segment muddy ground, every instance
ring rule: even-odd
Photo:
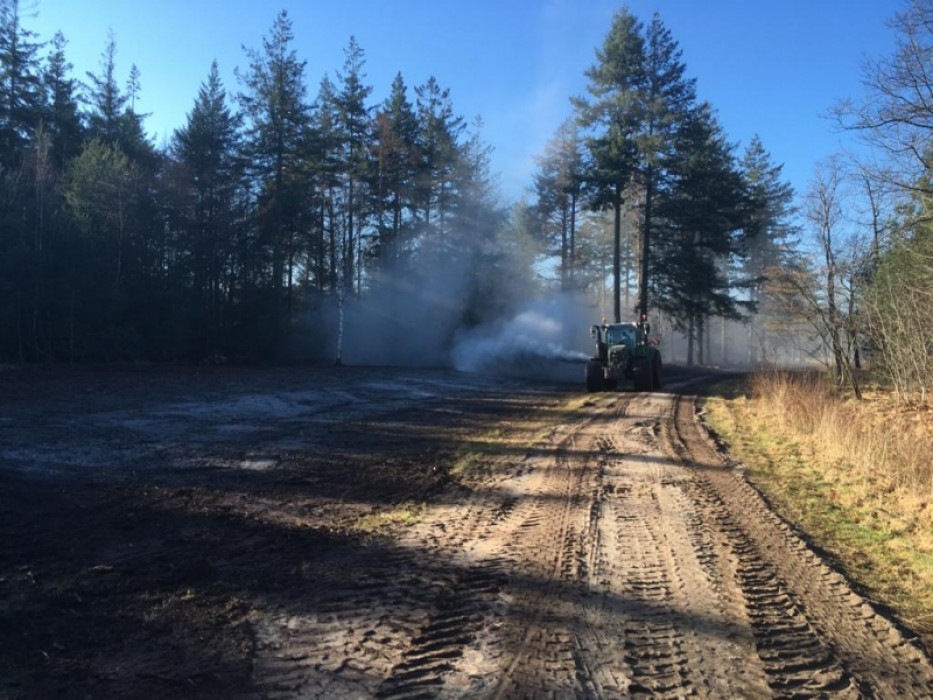
[[[933,665],[910,633],[874,609],[773,513],[704,431],[695,407],[706,380],[700,375],[670,376],[663,392],[583,395],[580,384],[481,377],[444,370],[359,368],[162,368],[0,371],[0,698],[63,698],[758,697],[929,697],[933,692]]]

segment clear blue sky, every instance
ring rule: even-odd
[[[493,164],[507,200],[516,200],[530,182],[535,158],[570,110],[568,97],[585,93],[584,70],[591,65],[621,3],[608,0],[281,0],[271,3],[244,0],[22,0],[25,26],[45,41],[60,29],[68,41],[67,55],[74,67],[74,77],[84,80],[86,71],[99,72],[101,57],[111,29],[116,41],[118,78],[123,84],[133,63],[140,69],[142,90],[137,109],[150,114],[144,125],[159,146],[184,122],[213,59],[217,59],[227,92],[233,97],[239,88],[232,70],[248,67],[243,47],[259,49],[279,10],[286,9],[293,23],[296,52],[306,63],[309,99],[313,99],[322,75],[336,76],[352,34],[367,56],[365,69],[374,102],[383,100],[395,74],[400,71],[411,89],[434,75],[442,87],[450,89],[454,109],[468,119],[480,114],[485,123],[483,140],[494,148]],[[902,5],[896,0],[630,0],[627,7],[646,22],[656,10],[681,47],[689,75],[697,79],[699,97],[712,103],[730,138],[743,147],[756,132],[799,194],[806,189],[816,162],[840,149],[840,137],[823,116],[837,99],[859,95],[862,58],[890,55],[894,41],[886,22]]]

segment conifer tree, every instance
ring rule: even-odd
[[[636,139],[640,163],[640,177],[644,191],[644,216],[642,230],[642,254],[640,280],[639,312],[646,320],[648,313],[648,294],[651,271],[653,211],[656,196],[665,189],[666,171],[662,164],[676,140],[674,135],[686,123],[690,122],[695,100],[695,80],[686,78],[686,68],[681,59],[682,52],[670,32],[663,24],[658,13],[654,14],[645,32],[645,84],[640,98],[643,110]],[[701,115],[699,124],[706,120]]]
[[[20,0],[0,0],[0,164],[13,168],[22,157],[25,146],[34,133],[40,120],[42,102],[38,51],[41,45],[35,41],[36,34],[23,27]]]
[[[103,359],[122,359],[133,356],[139,349],[126,324],[126,312],[130,308],[129,293],[133,273],[130,213],[136,205],[136,168],[119,146],[95,138],[87,143],[81,153],[71,163],[67,178],[65,197],[79,232],[78,244],[75,248],[75,268],[71,276],[74,313],[72,338],[68,343],[73,346],[76,338],[89,338],[87,345],[79,349],[80,355]]]
[[[747,213],[743,229],[743,245],[745,257],[742,268],[743,274],[749,285],[749,297],[757,313],[748,320],[748,363],[754,364],[758,362],[757,349],[769,346],[767,337],[769,322],[765,303],[770,280],[780,268],[788,262],[788,253],[794,246],[795,227],[792,222],[794,190],[782,177],[782,166],[775,164],[757,134],[747,146],[740,164],[747,192]]]
[[[411,235],[410,226],[411,213],[414,203],[414,181],[417,165],[418,124],[412,103],[408,100],[407,89],[402,75],[398,73],[394,79],[389,94],[376,115],[374,150],[377,170],[373,195],[378,219],[379,241],[376,255],[384,262],[398,262],[402,259]]]
[[[338,75],[340,87],[335,99],[341,144],[341,176],[344,186],[344,209],[346,217],[343,245],[343,283],[347,290],[354,289],[354,277],[357,291],[362,288],[362,236],[365,212],[362,206],[366,200],[365,188],[369,167],[370,110],[366,102],[372,91],[371,87],[364,84],[365,76],[363,71],[365,64],[364,52],[352,35],[345,54],[343,69]]]
[[[582,146],[578,129],[572,121],[568,120],[561,125],[553,138],[546,146],[544,154],[538,163],[538,170],[534,176],[534,190],[536,197],[536,218],[538,231],[549,244],[557,246],[556,250],[560,263],[559,275],[561,289],[565,291],[574,287],[576,251],[576,229],[578,221],[579,206],[582,195],[583,161]]]
[[[465,128],[463,118],[454,113],[449,89],[443,89],[433,75],[425,83],[415,88],[416,96],[416,112],[420,128],[418,150],[420,156],[419,173],[417,180],[417,197],[420,220],[424,233],[430,236],[433,244],[440,250],[451,252],[448,229],[450,209],[454,195],[455,171],[459,154],[460,138]]]
[[[53,158],[59,171],[63,171],[67,162],[80,152],[83,139],[83,128],[78,106],[77,83],[70,75],[73,66],[65,57],[66,40],[62,32],[57,32],[51,42],[52,49],[48,56],[42,79],[45,96],[45,108],[43,120],[52,142]]]
[[[339,215],[336,210],[337,192],[340,183],[338,178],[340,147],[335,87],[326,74],[320,82],[318,94],[312,109],[310,139],[307,150],[309,161],[308,165],[314,177],[315,188],[314,199],[315,214],[314,259],[313,266],[316,270],[316,287],[321,292],[325,287],[334,291],[338,283],[339,249],[337,240]]]
[[[101,57],[99,75],[88,71],[86,74],[90,82],[87,100],[91,107],[88,121],[90,139],[97,138],[110,143],[118,143],[121,135],[121,119],[128,99],[120,90],[116,76],[116,39],[111,31]]]
[[[665,171],[669,186],[657,202],[655,258],[652,280],[655,303],[688,337],[688,364],[694,363],[694,349],[699,349],[699,359],[702,364],[703,340],[707,319],[712,316],[736,320],[748,303],[733,294],[737,282],[727,273],[743,251],[740,234],[744,223],[746,210],[744,182],[734,158],[734,148],[726,139],[708,104],[703,104],[693,111],[688,119],[681,123],[675,139],[675,146],[658,165]]]
[[[201,337],[193,351],[203,356],[221,352],[222,331],[234,291],[238,232],[240,215],[241,163],[239,156],[241,118],[231,112],[215,60],[206,81],[202,84],[185,126],[175,132],[172,145],[172,155],[180,167],[178,186],[183,188],[175,202],[175,211],[182,233],[179,243],[190,271],[195,311],[191,329]]]
[[[273,352],[283,332],[290,328],[295,299],[294,291],[296,264],[300,257],[304,230],[309,225],[310,181],[304,153],[309,125],[309,108],[305,101],[304,61],[299,60],[292,46],[294,39],[292,23],[286,11],[281,10],[264,40],[262,51],[248,50],[249,69],[239,77],[245,90],[238,95],[245,117],[245,151],[256,189],[256,241],[253,274],[259,287],[270,290],[252,316],[269,324],[267,329],[260,332],[266,345],[258,353]]]
[[[585,135],[585,142],[592,159],[586,179],[593,209],[611,207],[613,214],[613,317],[615,323],[621,321],[621,231],[624,203],[639,163],[638,136],[642,128],[646,80],[645,45],[641,23],[626,7],[614,14],[611,27],[601,47],[596,52],[596,63],[587,70],[589,99],[578,97],[572,100]]]

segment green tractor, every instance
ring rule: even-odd
[[[636,391],[650,391],[661,388],[662,376],[662,364],[659,350],[649,339],[650,329],[646,319],[643,315],[640,323],[605,323],[592,326],[591,333],[596,342],[596,356],[587,362],[585,372],[586,389],[590,392],[615,389],[621,383],[630,381]]]

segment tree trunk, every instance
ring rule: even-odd
[[[570,287],[575,290],[575,263],[576,259],[575,250],[575,231],[576,209],[576,193],[571,194],[570,227],[569,258]]]
[[[647,169],[645,187],[645,209],[644,228],[642,236],[642,251],[640,288],[639,297],[639,311],[642,319],[647,320],[648,315],[649,263],[649,257],[652,219],[653,175],[653,168],[649,162]]]
[[[696,324],[697,346],[697,359],[700,366],[706,365],[705,346],[706,335],[705,330],[705,319],[701,316],[697,318]]]
[[[687,339],[687,365],[690,367],[694,366],[694,338],[695,328],[693,318],[688,323],[686,331]]]
[[[621,281],[620,257],[621,237],[621,216],[622,202],[621,189],[617,189],[614,200],[614,207],[613,238],[614,242],[613,251],[613,316],[615,324],[621,322],[621,311],[620,307],[621,299],[620,289]]]

